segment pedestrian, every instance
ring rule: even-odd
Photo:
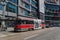
[[[2,31],[6,31],[7,28],[5,24],[5,21],[2,21]]]

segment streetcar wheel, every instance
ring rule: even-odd
[[[28,31],[35,30],[33,28],[29,28]]]
[[[18,31],[17,28],[14,28],[14,32],[17,32]]]

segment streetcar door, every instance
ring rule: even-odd
[[[38,29],[39,28],[39,24],[37,20],[34,20],[34,29]]]
[[[38,20],[39,28],[40,29],[41,29],[41,25],[42,21],[40,20]]]

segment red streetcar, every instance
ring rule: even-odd
[[[27,18],[23,17],[19,17],[19,18],[15,23],[14,27],[14,31],[18,31],[23,29],[26,30],[24,29],[31,30],[40,29],[42,27],[40,25],[42,21],[37,19]]]
[[[14,31],[22,30],[23,29],[34,30],[34,21],[30,20],[17,20],[15,23]]]

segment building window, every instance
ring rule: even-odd
[[[36,8],[32,6],[31,5],[31,10],[36,11]]]
[[[4,5],[0,4],[0,10],[3,10],[3,6]]]
[[[0,0],[0,2],[5,2],[5,0]]]
[[[29,2],[30,4],[30,0],[26,0]]]
[[[23,14],[24,11],[25,10],[21,8],[20,12]]]
[[[59,0],[51,0],[51,2],[55,2],[54,3],[58,1]]]
[[[36,19],[37,17],[37,13],[35,13],[37,12],[33,13],[33,15]]]
[[[50,15],[54,16],[54,13],[46,12],[45,13],[46,15]]]
[[[29,9],[30,9],[30,5],[29,4],[25,4],[25,7]]]
[[[60,16],[60,14],[57,14],[57,16]]]
[[[26,4],[21,0],[18,0],[19,4],[18,2],[19,7],[20,5],[23,6]]]
[[[48,9],[55,10],[59,10],[59,6],[57,5],[45,4],[47,10]]]
[[[45,0],[48,2],[53,3],[55,3],[60,0]]]
[[[23,9],[19,7],[18,9],[20,10],[18,10],[19,12],[18,11],[19,15],[23,15],[24,9]]]
[[[24,15],[27,16],[29,15],[29,11],[24,10]]]
[[[52,17],[49,16],[45,16],[45,19],[48,20],[52,20]]]
[[[31,0],[32,5],[36,6],[37,3],[35,1]]]
[[[14,5],[10,3],[7,3],[7,4],[6,8],[7,6],[6,11],[7,11],[15,13],[17,13],[17,6]]]
[[[18,4],[18,0],[7,0],[10,1],[14,3]]]

